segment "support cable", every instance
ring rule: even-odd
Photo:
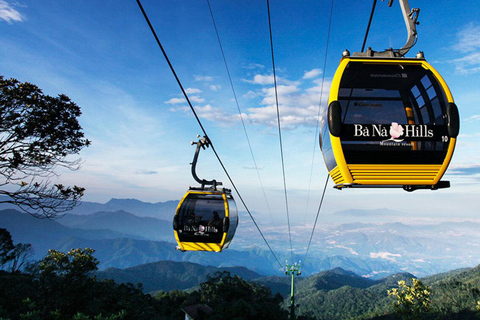
[[[281,268],[283,267],[269,244],[252,215],[246,204],[233,181],[214,147],[213,142],[209,139],[205,129],[202,124],[193,106],[176,73],[157,35],[142,5],[140,1],[141,0],[137,0],[137,3],[148,25],[170,68],[179,86],[197,121],[206,138],[210,143],[210,145],[216,157],[230,182],[248,213],[253,222],[267,246],[277,262]]]
[[[325,194],[329,179],[329,175],[327,173],[327,176],[323,191],[320,203],[319,204],[315,220],[310,237],[306,252],[303,260],[305,265],[305,263],[309,251],[310,245],[311,247],[312,240],[316,227],[319,216],[323,203]]]
[[[255,157],[252,148],[249,137],[239,104],[236,93],[228,66],[226,58],[220,38],[211,6],[209,0],[207,0],[208,5],[213,24],[221,52],[226,69],[229,80],[237,108],[241,121],[246,138],[249,148],[252,159],[256,170],[259,181],[268,210],[273,224],[274,224],[272,213],[270,208],[262,181],[260,175]]]
[[[274,55],[273,40],[270,11],[269,0],[267,0],[267,6],[269,29],[271,50],[272,64],[274,83],[275,94],[277,115],[278,128],[280,147],[281,158],[283,177],[284,192],[286,209],[288,228],[289,238],[291,257],[293,262],[293,251],[292,242],[290,221],[288,200],[287,193],[286,179],[284,159],[282,138],[281,131],[280,115],[279,110],[278,94],[276,76],[276,71]]]
[[[317,126],[315,136],[315,140],[319,135],[319,127],[320,123],[319,122],[321,115],[321,105],[323,93],[323,86],[325,77],[325,73],[329,43],[331,31],[331,25],[333,16],[334,0],[332,0],[331,5],[327,37],[325,55],[323,69],[324,70],[322,78],[322,84],[319,104],[319,108],[317,120]],[[323,203],[327,186],[329,179],[329,175],[327,172],[327,175],[320,202],[319,203],[315,220],[310,237],[305,254],[303,261],[306,261],[315,231],[319,216]],[[313,159],[312,161],[312,168],[313,166]],[[314,152],[315,154],[315,147]]]
[[[373,4],[369,20],[367,28],[364,39],[362,47],[361,52],[364,52],[365,47],[366,43],[370,28],[374,13],[377,1],[378,0],[373,0]]]
[[[326,43],[324,60],[323,65],[323,71],[321,83],[320,96],[318,108],[317,121],[316,126],[316,130],[314,138],[314,143],[312,157],[310,175],[308,190],[306,205],[304,221],[306,222],[306,218],[309,204],[310,191],[313,172],[315,153],[316,147],[318,146],[317,141],[319,137],[320,124],[322,104],[323,94],[323,90],[325,78],[325,73],[327,61],[327,56],[329,47],[329,43],[331,31],[331,25],[332,21],[334,4],[334,0],[332,0],[331,5],[329,21],[327,33],[327,38]]]

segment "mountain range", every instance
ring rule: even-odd
[[[375,280],[363,277],[341,268],[336,268],[305,276],[295,276],[295,301],[297,305],[297,314],[307,315],[316,319],[397,319],[393,317],[386,317],[379,316],[393,313],[392,305],[393,297],[389,297],[387,293],[390,289],[398,287],[398,282],[403,279],[408,285],[415,276],[406,272],[394,274]],[[290,276],[262,276],[245,268],[224,268],[206,267],[198,264],[182,262],[161,261],[124,269],[111,268],[97,273],[97,279],[112,279],[118,282],[142,283],[144,291],[152,293],[174,289],[193,290],[207,280],[208,274],[214,276],[218,272],[227,271],[248,281],[269,287],[273,294],[280,293],[284,299],[284,308],[288,307],[290,302],[291,282]],[[475,319],[475,307],[480,298],[479,284],[480,274],[480,266],[472,268],[455,270],[445,273],[425,277],[420,279],[430,292],[434,293],[431,300],[436,312],[440,312],[446,319]]]
[[[110,268],[96,273],[97,279],[112,279],[119,283],[141,283],[145,292],[179,290],[183,290],[193,288],[206,280],[209,274],[213,276],[216,272],[227,272],[240,277],[247,281],[255,279],[261,278],[261,275],[244,267],[227,267],[219,268],[211,266],[204,266],[199,264],[187,262],[159,261],[124,269],[114,268]]]
[[[340,267],[367,278],[376,279],[407,270],[418,276],[425,276],[455,269],[474,266],[480,264],[480,241],[479,224],[471,221],[411,224],[397,222],[383,223],[363,223],[323,224],[317,228],[306,256],[305,248],[310,239],[311,225],[292,225],[291,231],[295,236],[292,243],[293,247],[304,249],[289,254],[287,230],[257,221],[272,250],[267,247],[249,218],[240,212],[240,223],[230,248],[221,253],[176,251],[172,228],[172,216],[179,201],[147,203],[132,199],[114,199],[104,204],[85,202],[57,220],[37,219],[4,205],[0,205],[0,227],[9,229],[15,243],[31,243],[35,251],[35,259],[42,259],[50,248],[65,251],[77,247],[90,247],[96,250],[95,255],[100,261],[99,269],[133,267],[138,265],[160,261],[192,262],[206,266],[225,267],[243,266],[265,276],[281,275],[284,259],[303,260],[302,268],[305,275]],[[382,208],[366,215],[382,215]],[[355,210],[350,214],[357,216],[362,212]],[[342,212],[336,214],[344,216],[351,213]],[[383,214],[394,214],[388,211]]]

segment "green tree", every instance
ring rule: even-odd
[[[53,274],[75,280],[81,280],[86,278],[93,272],[98,270],[99,260],[92,255],[96,250],[89,248],[82,249],[78,248],[76,249],[72,249],[66,253],[51,249],[48,252],[47,256],[43,259],[39,261],[39,270],[41,274],[46,274],[48,275]]]
[[[44,259],[40,260],[37,265],[39,284],[41,296],[43,300],[41,303],[47,310],[61,310],[64,316],[73,317],[75,311],[83,313],[89,302],[91,294],[90,289],[94,284],[95,280],[89,276],[97,269],[98,261],[93,255],[94,250],[89,248],[82,249],[72,249],[66,253],[51,249]]]
[[[130,284],[117,284],[112,280],[105,280],[99,281],[91,274],[97,269],[98,261],[93,255],[94,251],[90,249],[73,249],[66,253],[51,250],[47,256],[29,269],[31,273],[16,272],[12,273],[0,270],[0,319],[38,319],[61,320],[65,319],[114,320],[155,320],[178,319],[179,317],[163,317],[163,305],[150,295],[142,292],[141,287]],[[171,310],[178,309],[175,305],[171,305]],[[178,301],[182,301],[180,292]]]
[[[81,149],[89,145],[90,141],[84,138],[84,134],[78,120],[81,113],[80,108],[65,95],[61,94],[57,98],[46,95],[36,86],[27,82],[22,83],[15,79],[5,79],[0,74],[0,178],[0,195],[8,196],[0,203],[12,203],[33,216],[51,218],[74,207],[83,196],[84,188],[76,186],[70,187],[59,184],[51,184],[50,178],[57,176],[57,167],[63,167],[73,170],[78,170],[80,163],[80,159],[70,160],[70,155],[78,154]]]
[[[205,303],[214,310],[211,319],[247,319],[251,320],[258,319],[264,320],[273,319],[287,319],[288,312],[281,309],[280,304],[284,299],[279,295],[272,296],[270,289],[264,286],[250,283],[237,276],[233,276],[228,272],[216,272],[214,276],[207,275],[207,281],[200,285],[200,302]]]
[[[20,271],[25,265],[33,254],[34,252],[31,244],[27,244],[19,243],[15,245],[13,252],[13,258],[11,261],[10,266],[10,270],[12,273],[15,272]]]
[[[10,233],[6,229],[2,228],[0,228],[0,267],[1,267],[7,263],[12,260],[12,251],[13,251],[15,247]]]
[[[432,308],[431,301],[432,291],[418,279],[412,278],[412,284],[408,285],[403,279],[397,283],[399,287],[388,290],[388,295],[392,296],[396,299],[393,305],[395,312],[402,316],[403,319],[421,319],[423,315],[429,312]]]
[[[32,245],[19,243],[14,245],[11,235],[6,229],[0,228],[0,269],[8,270],[13,273],[18,271],[22,269],[26,263],[33,253]]]

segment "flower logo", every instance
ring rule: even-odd
[[[397,141],[401,141],[404,139],[396,139],[403,135],[404,131],[404,128],[399,124],[395,122],[392,122],[389,133],[390,133],[391,137],[390,141],[391,140]]]

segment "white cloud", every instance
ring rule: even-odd
[[[221,126],[227,126],[231,125],[240,119],[240,115],[238,113],[230,114],[225,112],[222,108],[214,107],[208,104],[203,106],[196,106],[194,107],[196,111],[200,118],[215,122]],[[241,115],[245,117],[247,115],[243,114]],[[191,112],[189,109],[187,111]]]
[[[196,81],[209,82],[213,81],[213,77],[209,76],[206,76],[194,75],[194,80]]]
[[[173,105],[178,104],[182,104],[187,103],[186,99],[184,98],[172,98],[167,101],[163,102],[166,104],[171,104]],[[201,103],[205,102],[205,99],[197,96],[190,96],[189,99],[192,102]]]
[[[305,71],[303,78],[304,79],[312,79],[317,77],[322,74],[322,70],[318,68],[316,68],[309,71]]]
[[[300,126],[313,127],[318,124],[318,120],[320,104],[320,95],[322,94],[322,104],[327,103],[330,81],[323,81],[320,79],[315,79],[309,83],[314,85],[307,87],[303,86],[301,81],[292,81],[280,78],[277,86],[277,96],[272,81],[273,81],[273,75],[265,75],[257,74],[250,80],[243,80],[254,85],[267,85],[256,90],[250,90],[242,96],[247,99],[253,99],[250,106],[245,106],[242,116],[245,123],[256,125],[265,125],[271,127],[278,127],[276,97],[278,96],[280,123],[283,129],[293,129]],[[230,125],[241,119],[239,113],[228,113],[223,109],[210,104],[200,105],[206,101],[203,97],[195,96],[191,96],[190,100],[196,103],[195,109],[201,118],[217,122],[220,126]],[[176,106],[170,110],[173,112],[191,112],[185,105],[185,99],[181,98],[173,98],[165,102]],[[307,72],[308,77],[315,75],[321,74],[320,69],[314,69]],[[213,84],[211,87],[213,91]]]
[[[188,94],[195,94],[203,92],[199,89],[195,88],[188,88],[184,90],[186,91],[185,92]]]
[[[274,85],[274,78],[273,74],[269,75],[266,75],[256,74],[253,78],[252,80],[246,79],[242,79],[242,81],[253,84],[264,85]],[[277,76],[276,79],[277,85],[280,84],[295,85],[299,85],[299,81],[290,81],[286,79]]]
[[[472,52],[478,50],[480,47],[480,25],[476,25],[472,23],[470,23],[457,33],[458,41],[454,47],[457,51],[464,52]]]
[[[452,60],[455,66],[456,72],[460,74],[472,74],[480,72],[480,54],[478,51],[480,48],[480,26],[473,23],[470,23],[457,33],[457,42],[454,44],[453,49],[462,53],[466,54],[465,56],[457,59]]]
[[[466,122],[480,121],[480,115],[473,115],[469,117],[464,120]]]
[[[397,260],[394,258],[398,258],[402,256],[399,254],[395,254],[388,252],[371,252],[370,254],[370,258],[375,259],[381,259],[395,262]]]
[[[169,104],[179,104],[184,103],[187,101],[183,98],[172,98],[169,100],[164,102],[164,103]]]
[[[260,94],[260,93],[252,91],[253,90],[249,90],[248,92],[243,95],[244,98],[251,99],[258,97]]]
[[[302,125],[305,126],[315,126],[317,122],[319,110],[320,86],[313,87],[302,90],[299,86],[291,85],[279,85],[277,88],[279,105],[280,121],[283,128],[291,128]],[[264,107],[250,108],[248,110],[247,120],[253,123],[262,123],[271,126],[278,126],[275,90],[273,87],[262,89],[260,94],[263,98],[261,103]],[[325,93],[324,97],[328,96]]]
[[[258,74],[254,76],[253,80],[248,80],[246,79],[242,80],[248,83],[264,85],[272,85],[274,82],[273,74],[271,75],[262,75]]]
[[[0,19],[6,21],[7,23],[20,22],[24,21],[24,16],[21,14],[9,4],[4,0],[0,0]]]
[[[261,64],[255,63],[250,63],[250,64],[244,67],[244,68],[249,69],[261,69],[265,68],[265,66]]]
[[[462,74],[473,74],[479,72],[480,72],[480,52],[475,52],[477,53],[468,53],[468,55],[464,57],[452,60],[455,65],[455,69],[457,73]]]
[[[217,91],[221,89],[221,86],[219,85],[210,85],[210,89],[213,91]]]
[[[205,99],[201,98],[197,96],[192,96],[188,98],[190,99],[189,100],[193,102],[201,103],[205,102]]]

